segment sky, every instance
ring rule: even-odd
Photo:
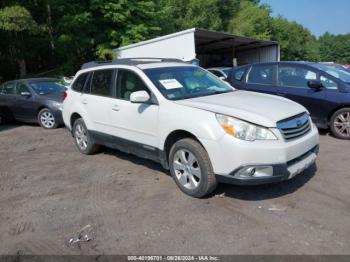
[[[295,21],[301,24],[310,30],[314,35],[319,36],[327,32],[334,34],[343,34],[350,33],[350,0],[261,0],[261,3],[265,3],[271,6],[273,10],[273,16],[281,15],[291,21]]]

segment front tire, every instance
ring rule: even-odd
[[[350,140],[350,108],[344,108],[335,112],[331,118],[330,123],[330,127],[332,134],[336,137],[341,139]]]
[[[193,197],[200,198],[209,194],[216,188],[217,184],[216,178],[209,157],[207,153],[200,143],[190,138],[186,138],[176,142],[171,148],[169,156],[169,163],[171,175],[178,186],[183,192]]]
[[[99,145],[95,144],[92,139],[90,134],[89,133],[83,120],[80,118],[75,121],[73,125],[72,133],[74,138],[75,143],[78,149],[82,154],[89,155],[96,153],[99,149]]]
[[[45,129],[54,129],[58,127],[58,124],[53,114],[48,108],[41,109],[38,115],[38,121],[41,127],[42,127]]]

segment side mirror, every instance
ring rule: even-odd
[[[322,89],[320,88],[324,88],[323,87],[322,83],[318,80],[311,80],[307,82],[307,84],[309,87],[310,88],[317,90]]]
[[[150,95],[145,91],[137,91],[130,94],[130,101],[133,103],[144,103],[149,101],[150,99]]]
[[[222,76],[218,78],[222,80],[225,81],[226,81],[226,77]]]
[[[21,96],[26,97],[30,97],[31,95],[31,93],[29,92],[21,92]]]

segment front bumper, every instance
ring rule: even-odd
[[[243,166],[237,169],[228,175],[216,175],[218,182],[230,184],[241,185],[257,185],[273,183],[279,182],[291,179],[301,173],[315,163],[319,151],[319,147],[318,145],[313,148],[304,154],[286,163],[282,164],[273,164],[255,165]],[[260,166],[265,167],[272,167],[273,172],[271,176],[259,177],[241,177],[238,175],[240,170],[247,168],[259,168]]]
[[[266,141],[243,141],[228,135],[225,135],[217,141],[200,139],[200,141],[208,153],[213,167],[213,171],[217,176],[218,181],[228,183],[245,185],[252,184],[260,184],[271,183],[289,179],[301,172],[301,171],[314,163],[318,152],[319,136],[316,126],[312,125],[311,131],[305,135],[297,139],[290,141],[285,141],[278,129],[274,128],[269,129],[277,136],[278,140]],[[265,176],[265,170],[258,172],[259,176],[255,177],[239,178],[236,175],[238,171],[246,167],[267,167],[269,174]]]

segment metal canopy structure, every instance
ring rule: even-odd
[[[196,48],[197,54],[218,54],[223,53],[234,50],[236,52],[252,49],[271,46],[278,46],[280,43],[273,41],[269,41],[259,40],[251,38],[239,36],[234,35],[221,32],[210,31],[203,29],[198,29],[196,28],[194,32]]]
[[[149,57],[160,57],[180,59],[186,61],[191,61],[198,59],[201,66],[205,67],[220,66],[233,66],[235,60],[240,65],[249,63],[272,62],[279,61],[280,57],[280,50],[279,43],[274,41],[266,41],[219,32],[196,28],[190,29],[163,36],[122,47],[114,50],[118,53],[118,58]]]

